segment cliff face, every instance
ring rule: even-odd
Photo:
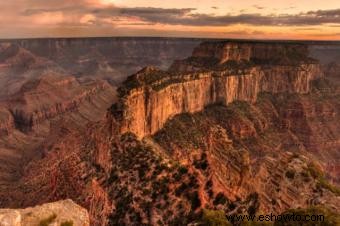
[[[33,207],[25,209],[0,209],[0,225],[9,226],[25,226],[48,225],[65,225],[63,224],[78,226],[90,226],[89,216],[86,210],[76,204],[71,200],[66,200],[57,202],[45,204],[40,206]]]
[[[263,92],[278,93],[284,92],[304,94],[310,92],[310,82],[322,76],[322,73],[319,65],[315,63],[307,63],[301,62],[297,66],[289,65],[281,65],[251,66],[247,68],[234,68],[230,69],[226,68],[214,71],[204,68],[194,72],[186,70],[180,74],[170,72],[161,78],[157,78],[157,74],[165,73],[152,68],[148,68],[143,70],[132,76],[126,86],[130,86],[133,88],[127,88],[120,103],[116,106],[122,115],[122,126],[121,131],[125,132],[129,131],[135,133],[139,138],[153,134],[163,127],[164,123],[170,118],[178,114],[188,112],[192,113],[203,110],[206,106],[217,103],[226,105],[237,100],[242,101],[255,102],[259,93]],[[194,56],[205,57],[218,57],[219,60],[218,65],[230,62],[230,60],[248,60],[251,58],[250,49],[248,45],[227,44],[222,47],[220,43],[215,45],[210,44],[207,46],[203,45],[194,51]],[[259,59],[265,59],[270,56],[265,52],[260,54],[256,51],[262,52],[255,48],[255,56]],[[269,44],[267,52],[271,52],[273,47]],[[256,48],[264,49],[264,45]],[[145,78],[150,78],[147,82]],[[281,50],[285,48],[277,48]]]
[[[8,100],[8,108],[12,114],[17,128],[22,131],[30,131],[37,128],[47,120],[50,120],[66,113],[82,111],[84,107],[92,103],[93,100],[100,107],[103,101],[107,105],[115,99],[115,90],[110,85],[103,81],[88,81],[81,84],[75,77],[67,76],[63,76],[54,73],[30,80],[23,85],[18,93]]]

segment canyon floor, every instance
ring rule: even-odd
[[[0,44],[0,208],[22,208],[65,199],[70,199],[87,209],[92,225],[184,225],[199,223],[208,224],[207,213],[245,214],[273,213],[278,214],[302,208],[307,214],[316,209],[329,217],[330,226],[339,224],[340,200],[340,126],[340,45],[325,43],[301,44],[308,48],[309,55],[296,58],[294,63],[300,63],[300,59],[319,65],[323,76],[306,80],[310,69],[303,67],[305,71],[299,72],[287,57],[292,50],[282,42],[269,51],[279,53],[270,65],[259,62],[249,64],[242,60],[255,43],[235,42],[236,48],[225,48],[220,44],[212,48],[208,45],[195,48],[202,41],[194,39],[75,39],[17,40]],[[204,95],[199,92],[205,88],[196,77],[203,68],[215,74],[222,70],[235,70],[235,65],[237,70],[231,73],[242,73],[253,67],[261,67],[265,75],[260,81],[252,80],[257,86],[244,80],[237,83],[235,98],[229,104],[217,103],[207,104],[203,110],[171,113],[170,102],[159,97],[168,96],[168,90],[174,90],[171,104],[180,104],[175,101],[180,95],[175,85],[189,82],[174,76],[183,73],[195,78],[194,88],[185,88],[191,92],[183,92],[189,99]],[[141,94],[152,109],[138,107],[142,99],[131,99],[130,105],[137,107],[136,114],[140,120],[137,125],[146,129],[133,129],[134,125],[120,126],[120,117],[127,117],[112,104],[119,103],[128,92],[134,97]],[[272,90],[268,85],[258,84],[265,80],[267,70],[284,67],[283,75],[290,74],[282,83],[277,82],[274,92],[261,91],[253,102],[251,89]],[[136,82],[155,83],[146,94],[140,90],[135,94],[129,91],[137,87]],[[195,100],[176,109],[199,108],[200,99]],[[163,72],[149,67],[132,76],[124,83],[125,78],[146,66],[151,65],[161,68]],[[291,82],[301,93],[290,91],[287,82]],[[272,57],[258,52],[258,59]],[[297,73],[301,77],[296,82],[290,78]],[[260,43],[260,48],[267,48],[267,43]],[[217,54],[213,59],[208,57],[212,54]],[[223,58],[226,62],[217,62]]]

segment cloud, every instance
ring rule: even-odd
[[[272,31],[266,28],[260,28],[260,26],[274,27],[281,26],[290,28],[294,35],[303,29],[308,30],[315,30],[308,27],[316,27],[315,32],[320,34],[320,28],[315,26],[340,27],[340,9],[322,10],[304,12],[292,14],[284,14],[284,10],[272,11],[272,14],[265,14],[262,5],[253,5],[258,11],[258,13],[249,13],[255,10],[252,8],[236,11],[232,14],[220,15],[222,14],[210,14],[204,13],[195,8],[170,8],[148,7],[121,7],[111,4],[103,4],[98,0],[14,0],[10,1],[0,1],[0,7],[2,11],[0,15],[0,30],[1,36],[20,36],[25,30],[25,35],[30,33],[34,35],[39,34],[50,35],[51,31],[62,32],[66,31],[66,34],[73,34],[73,30],[78,30],[80,35],[105,35],[105,32],[113,32],[109,34],[116,34],[115,31],[120,32],[127,30],[129,35],[137,33],[137,30],[144,31],[151,29],[154,34],[164,34],[180,32],[187,32],[185,27],[190,26],[188,33],[195,31],[210,35],[214,32],[221,34],[226,31],[225,35],[265,35],[259,33],[242,30],[245,26],[253,26],[249,30],[263,30],[267,34]],[[223,9],[213,5],[210,9]],[[160,33],[153,31],[157,29]],[[239,24],[244,26],[234,26]]]
[[[235,31],[231,31],[225,32],[222,33],[227,35],[242,36],[250,36],[265,35],[265,32],[261,31],[256,31],[258,30],[253,31],[245,30],[239,30]]]
[[[259,26],[298,26],[332,24],[340,24],[340,9],[311,11],[297,14],[287,14],[265,15],[259,14],[241,13],[238,15],[228,15],[220,16],[207,14],[197,13],[195,8],[159,8],[145,7],[121,8],[112,6],[104,7],[94,7],[90,5],[80,7],[75,5],[61,8],[44,8],[26,9],[22,14],[26,16],[30,16],[43,13],[60,12],[67,14],[79,15],[88,14],[94,15],[98,19],[124,17],[129,17],[142,23],[177,25],[198,26],[227,26],[237,24],[243,24]],[[263,9],[263,7],[257,5],[253,5],[258,9]]]
[[[146,11],[139,9],[126,9],[122,11],[123,14],[137,17],[144,21],[147,21],[157,23],[177,25],[204,26],[227,26],[237,24],[245,24],[259,26],[296,26],[317,25],[328,24],[326,23],[340,24],[340,9],[332,10],[328,10],[310,11],[306,13],[294,14],[295,15],[285,14],[273,15],[251,14],[244,13],[237,15],[230,15],[220,16],[204,14],[194,13],[192,9],[187,9],[173,10],[154,8],[150,8]]]
[[[319,28],[311,27],[298,27],[300,28],[296,28],[293,30],[302,31],[319,31],[320,29]]]
[[[255,5],[251,6],[259,10],[265,9],[265,7],[257,5]]]

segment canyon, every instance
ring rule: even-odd
[[[103,39],[63,39],[17,40],[1,45],[0,57],[3,66],[0,71],[10,86],[5,86],[0,105],[0,184],[0,208],[21,208],[69,199],[87,209],[91,225],[186,225],[204,222],[206,211],[222,211],[227,214],[283,213],[288,210],[302,208],[307,212],[314,207],[327,214],[331,220],[338,220],[339,206],[339,155],[340,133],[338,125],[340,112],[339,99],[340,90],[338,45],[331,43],[236,41],[207,41],[187,39]],[[110,64],[110,70],[107,66],[93,67],[81,60],[84,55],[92,62]],[[132,62],[113,67],[115,61]],[[143,59],[147,51],[151,51],[149,59]]]
[[[179,39],[109,38],[98,38],[96,39],[41,39],[19,40],[0,40],[0,160],[1,164],[0,183],[4,186],[15,182],[22,174],[23,168],[34,156],[41,156],[43,152],[41,147],[46,142],[52,142],[59,135],[54,133],[64,127],[70,130],[86,130],[87,123],[101,120],[105,115],[107,110],[116,100],[116,85],[129,74],[147,65],[155,65],[163,68],[168,67],[173,60],[189,55],[198,40],[194,39]],[[149,57],[145,59],[145,51],[149,51]]]

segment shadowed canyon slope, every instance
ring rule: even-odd
[[[82,81],[70,76],[64,76],[59,74],[51,73],[25,82],[18,93],[13,94],[11,98],[1,103],[0,140],[0,152],[1,166],[0,181],[3,186],[11,182],[11,186],[16,186],[15,181],[19,179],[23,169],[22,167],[33,158],[43,155],[42,145],[49,142],[51,143],[58,138],[60,128],[65,128],[65,130],[86,130],[87,123],[101,120],[105,115],[105,110],[116,100],[116,90],[104,81],[88,80]]]
[[[71,69],[58,63],[46,54],[35,52],[39,44],[18,43],[45,60],[54,62],[59,69],[24,83],[0,108],[2,139],[5,149],[1,157],[17,165],[16,158],[20,158],[25,143],[31,144],[31,154],[24,162],[22,170],[12,184],[7,181],[0,191],[0,207],[20,208],[69,198],[89,210],[91,225],[182,225],[204,222],[204,209],[211,211],[222,211],[228,214],[283,213],[289,209],[304,208],[305,212],[317,210],[336,220],[339,212],[339,147],[340,133],[338,123],[340,119],[339,105],[340,85],[337,56],[321,62],[310,57],[310,53],[323,59],[323,45],[315,47],[303,43],[279,42],[257,42],[243,41],[205,42],[196,47],[191,57],[183,60],[175,60],[168,70],[147,67],[128,77],[116,91],[107,82],[87,76],[62,74]],[[13,178],[13,172],[6,170],[2,178]],[[11,139],[24,142],[13,146]]]

